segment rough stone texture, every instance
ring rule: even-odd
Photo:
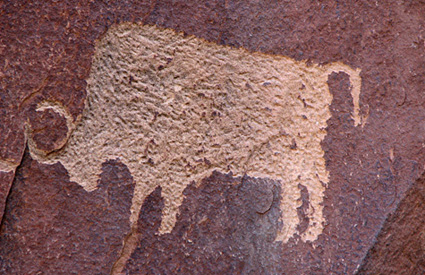
[[[44,163],[62,163],[69,173],[71,180],[80,184],[88,191],[96,188],[99,171],[103,160],[119,158],[128,168],[137,183],[132,208],[132,222],[136,221],[144,198],[161,184],[165,204],[160,233],[170,232],[175,224],[176,213],[183,199],[183,189],[194,180],[197,184],[214,170],[241,176],[245,175],[278,180],[282,186],[281,208],[286,210],[281,218],[286,221],[276,239],[286,242],[295,234],[299,219],[297,214],[298,200],[300,196],[299,184],[306,186],[309,199],[305,213],[308,217],[307,229],[302,234],[303,241],[315,241],[323,229],[322,203],[325,188],[329,182],[321,143],[326,135],[326,122],[330,117],[329,106],[332,100],[327,83],[328,76],[333,72],[343,71],[350,75],[354,105],[351,109],[353,118],[359,125],[358,108],[358,98],[360,87],[359,71],[338,63],[321,66],[299,62],[282,56],[268,55],[222,46],[166,29],[136,24],[122,24],[111,28],[98,43],[88,83],[87,106],[66,147],[58,153],[40,157],[31,144],[37,141],[29,138],[30,151],[33,157]],[[51,103],[42,102],[47,109]],[[38,133],[29,132],[36,137]]]
[[[67,138],[68,129],[66,119],[58,113],[51,109],[47,109],[43,111],[39,111],[43,113],[36,117],[30,117],[31,130],[32,134],[32,140],[37,148],[42,151],[48,153],[53,151],[58,148],[61,148],[64,143],[66,142]]]
[[[394,211],[407,190],[422,172],[425,162],[425,119],[423,89],[425,74],[425,5],[420,1],[265,1],[104,1],[71,1],[1,1],[0,9],[0,170],[9,172],[0,172],[1,196],[3,206],[16,168],[21,162],[25,146],[25,125],[31,125],[28,119],[43,116],[44,112],[36,111],[38,103],[46,101],[57,102],[70,113],[74,122],[82,113],[86,91],[86,80],[89,75],[96,39],[100,38],[113,23],[139,22],[173,29],[220,44],[245,48],[251,51],[283,55],[296,60],[307,60],[316,64],[338,62],[361,69],[362,87],[360,98],[360,115],[366,119],[362,127],[355,127],[351,115],[353,106],[348,76],[344,73],[334,74],[328,79],[329,90],[333,97],[330,107],[331,117],[327,123],[327,134],[322,144],[329,177],[329,184],[324,196],[323,211],[326,223],[323,232],[313,244],[292,239],[279,250],[276,270],[290,274],[353,273],[358,269],[380,230],[389,213]],[[1,247],[20,247],[11,252],[2,249],[2,257],[7,254],[8,266],[19,268],[21,261],[30,264],[33,256],[24,253],[29,248],[22,243],[18,245],[8,239],[5,228],[12,228],[24,220],[13,209],[18,206],[17,192],[27,198],[32,198],[31,190],[12,188],[2,227]],[[47,164],[42,169],[28,170],[27,176],[16,181],[41,189],[49,180],[35,181],[51,169]],[[21,239],[49,239],[44,231],[26,231],[20,231]],[[68,178],[64,168],[54,174],[58,179],[58,189]],[[52,135],[52,144],[43,139],[49,150],[55,150],[53,141],[63,139]],[[19,170],[27,170],[30,163],[27,154]],[[67,273],[76,267],[67,265],[65,260],[60,269]],[[38,209],[40,213],[49,213],[49,204],[42,204]],[[86,192],[76,184],[82,194],[73,201],[77,206]],[[89,248],[96,243],[86,241],[78,246]],[[58,120],[58,126],[63,120],[59,114],[46,121]],[[35,223],[29,216],[25,222],[30,229]],[[112,266],[116,259],[111,259],[103,266]],[[250,242],[243,239],[238,247],[243,247]],[[82,209],[80,214],[95,219]],[[302,206],[298,215],[303,216]]]
[[[278,255],[281,248],[281,242],[274,242],[279,230],[280,206],[280,185],[276,182],[260,180],[248,177],[233,177],[215,172],[197,187],[193,184],[189,185],[184,192],[186,199],[183,201],[177,223],[171,233],[159,235],[159,228],[161,220],[161,211],[164,206],[160,186],[147,197],[140,212],[138,227],[139,240],[138,245],[124,269],[123,274],[278,274],[282,273]]]
[[[397,210],[389,216],[378,237],[376,242],[373,247],[369,252],[358,274],[425,274],[425,225],[424,221],[425,215],[425,178],[423,175],[410,189],[399,205]]]
[[[132,178],[127,168],[121,163],[111,160],[103,164],[98,190],[89,193],[77,184],[70,181],[62,175],[67,174],[61,164],[47,165],[40,164],[33,160],[27,155],[15,177],[7,205],[7,213],[2,222],[0,237],[0,273],[5,274],[106,274],[110,273],[114,262],[119,256],[121,252],[124,238],[130,231],[129,219],[131,202],[134,186]]]
[[[12,172],[7,172],[9,173],[4,172],[0,172],[0,182],[5,184],[1,184],[0,187],[0,199],[2,202],[0,205],[0,216],[2,217],[4,212],[5,204],[7,197],[9,193],[10,186],[12,182],[14,177],[14,173]]]

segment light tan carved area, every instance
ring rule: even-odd
[[[328,76],[332,71],[349,73],[353,85],[354,105],[354,116],[356,124],[360,123],[358,116],[358,97],[360,89],[359,71],[340,63],[335,63],[325,66],[311,65],[281,56],[268,55],[219,45],[191,36],[186,36],[168,29],[127,23],[112,27],[98,43],[88,83],[88,93],[85,111],[64,149],[60,153],[34,156],[46,163],[61,162],[68,171],[72,181],[79,183],[87,190],[95,190],[99,178],[101,164],[108,159],[120,159],[129,169],[136,183],[136,187],[132,205],[131,223],[135,224],[143,199],[160,184],[165,203],[160,233],[171,232],[176,220],[176,215],[183,200],[183,189],[194,180],[198,184],[201,179],[208,176],[215,170],[225,173],[231,172],[236,176],[248,175],[252,177],[268,178],[280,181],[282,188],[282,200],[281,204],[283,227],[276,240],[287,242],[296,232],[298,222],[297,207],[301,206],[299,183],[307,187],[310,196],[309,227],[301,236],[303,241],[314,241],[323,230],[322,200],[328,177],[321,143],[326,134],[326,122],[330,117],[329,106],[332,99],[327,83]]]
[[[0,160],[0,172],[4,172],[6,173],[10,172],[14,172],[19,165],[20,164],[13,161],[5,160]]]

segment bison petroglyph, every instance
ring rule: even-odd
[[[246,175],[277,180],[282,185],[281,204],[283,226],[276,240],[286,241],[296,233],[299,222],[297,207],[301,206],[299,184],[307,187],[310,203],[308,211],[309,222],[307,230],[301,234],[302,241],[314,241],[323,230],[322,201],[328,178],[321,142],[326,134],[326,122],[330,117],[329,105],[332,99],[327,83],[328,75],[332,72],[345,72],[350,75],[354,107],[353,117],[357,126],[360,122],[359,114],[360,71],[338,62],[322,66],[315,64],[311,65],[282,56],[270,55],[217,45],[198,38],[177,33],[172,30],[134,24],[121,24],[110,29],[98,43],[88,83],[86,108],[78,125],[69,126],[73,131],[63,149],[57,152],[45,155],[29,142],[32,156],[45,163],[61,162],[69,173],[71,180],[80,184],[88,191],[96,188],[102,163],[110,159],[118,159],[129,168],[136,183],[136,188],[132,204],[131,222],[135,224],[143,199],[160,184],[165,203],[160,233],[171,232],[176,220],[176,215],[183,199],[183,190],[192,181],[198,182],[214,170],[239,176]],[[58,104],[47,103],[40,104],[39,109],[53,108],[60,112]]]

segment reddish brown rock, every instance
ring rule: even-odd
[[[209,177],[205,179],[199,187],[192,184],[186,188],[184,194],[186,198],[181,206],[177,224],[171,233],[162,235],[158,234],[163,204],[161,197],[161,190],[159,186],[145,201],[141,209],[138,225],[139,240],[137,248],[131,256],[124,270],[123,274],[185,274],[189,273],[204,274],[208,273],[215,274],[277,274],[282,273],[283,269],[279,262],[279,255],[282,248],[279,242],[274,242],[278,230],[281,225],[279,221],[280,214],[280,186],[274,181],[246,177],[242,178],[235,178],[230,175],[224,175],[216,172]]]
[[[7,213],[3,219],[0,234],[0,274],[106,274],[110,272],[115,261],[120,255],[124,238],[130,231],[129,221],[131,200],[134,189],[132,178],[125,166],[114,160],[108,161],[103,165],[98,188],[91,192],[87,192],[79,185],[68,180],[64,169],[60,164],[52,165],[41,165],[26,155],[17,173],[7,201]]]
[[[390,215],[388,219],[385,223],[373,247],[368,253],[358,274],[425,274],[425,178],[423,175],[419,180],[415,182],[407,193],[405,198],[401,201],[396,211]]]
[[[16,167],[21,161],[25,146],[24,127],[31,116],[31,108],[44,100],[57,101],[68,108],[75,120],[84,108],[85,90],[96,40],[115,22],[136,21],[171,28],[218,43],[274,54],[281,54],[298,60],[305,59],[317,63],[341,62],[362,70],[361,115],[366,119],[362,127],[354,127],[351,118],[349,84],[346,74],[335,74],[329,78],[329,85],[334,98],[331,108],[332,118],[328,121],[327,136],[322,145],[330,174],[330,181],[324,202],[325,230],[314,244],[293,240],[282,246],[276,261],[281,271],[289,273],[354,273],[373,243],[389,213],[393,213],[409,187],[419,177],[425,164],[424,143],[425,138],[423,85],[425,76],[425,5],[420,1],[393,2],[343,1],[280,1],[276,2],[248,1],[130,1],[71,1],[2,1],[0,7],[0,159]],[[39,263],[43,260],[27,251],[46,252],[49,244],[55,241],[46,233],[58,231],[58,235],[67,242],[66,234],[74,234],[73,245],[82,249],[73,250],[70,242],[65,245],[74,255],[72,265],[68,257],[53,261],[48,257],[45,272],[98,270],[97,262],[103,262],[106,271],[118,257],[119,249],[103,258],[94,253],[85,254],[83,247],[94,249],[102,243],[96,236],[85,238],[83,233],[96,221],[110,222],[107,217],[93,214],[108,213],[108,207],[101,211],[96,209],[95,202],[102,199],[68,182],[66,172],[59,166],[39,165],[26,156],[17,175],[9,198],[1,231],[1,245],[2,268],[10,273],[29,272],[41,267],[30,267],[32,261]],[[38,216],[49,216],[62,210],[70,215],[73,208],[79,209],[82,220],[78,220],[71,229],[64,229],[70,220],[68,214],[52,216],[50,231],[43,231],[37,221]],[[0,172],[0,204],[4,205],[14,172]],[[52,200],[43,193],[43,188],[51,188],[48,194],[58,194],[57,209],[51,209],[48,203],[34,206],[36,193],[40,202]],[[68,200],[59,184],[52,184],[51,177],[76,192],[72,207],[66,209]],[[59,133],[42,135],[39,140],[48,148],[64,136]],[[117,247],[128,228],[123,227],[110,243]],[[46,129],[62,124],[60,116],[52,116]],[[386,253],[371,252],[370,263],[379,263],[378,258]],[[63,255],[60,248],[55,247],[46,255]],[[123,223],[127,215],[124,210],[114,217]],[[201,200],[205,195],[193,192],[191,200]],[[22,243],[22,236],[31,236],[28,243]],[[183,247],[177,238],[172,246]],[[79,207],[93,200],[88,208]],[[406,224],[406,220],[390,224]],[[419,268],[419,260],[411,266]],[[399,266],[402,272],[410,267]],[[248,234],[240,229],[237,234]],[[150,240],[157,246],[158,239]],[[117,184],[127,182],[117,179]],[[303,207],[298,214],[303,216]]]
[[[41,150],[47,154],[62,147],[62,145],[66,142],[68,130],[65,117],[64,117],[50,109],[47,110],[36,112],[30,117],[30,121],[32,133],[32,139],[34,142],[37,149]]]
[[[14,173],[12,172],[7,172],[9,173],[4,172],[0,172],[0,201],[2,202],[0,205],[0,215],[2,218],[4,211],[5,203],[7,199],[7,197],[9,193],[9,188],[11,185],[13,181],[14,177]]]

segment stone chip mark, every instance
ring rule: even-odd
[[[350,75],[354,107],[353,117],[356,125],[361,123],[359,116],[360,72],[340,63],[333,63],[325,66],[311,65],[282,56],[269,55],[217,45],[192,36],[185,36],[168,29],[129,23],[113,26],[97,44],[89,79],[86,107],[81,120],[63,149],[45,156],[31,149],[32,156],[45,163],[61,162],[68,171],[72,180],[80,184],[88,191],[96,188],[102,162],[109,159],[120,159],[130,170],[136,183],[135,194],[133,198],[131,220],[133,225],[137,220],[142,202],[156,187],[161,186],[164,200],[163,216],[160,233],[170,232],[176,221],[176,215],[183,200],[183,191],[190,182],[199,182],[215,170],[225,173],[231,172],[236,176],[245,176],[273,179],[280,182],[282,191],[281,205],[283,226],[275,239],[286,242],[295,234],[300,221],[297,209],[301,206],[299,183],[308,191],[310,204],[314,211],[308,211],[308,225],[300,237],[305,241],[314,241],[323,230],[323,195],[328,179],[321,143],[326,134],[327,121],[330,117],[329,107],[332,97],[326,84],[329,73],[342,71]]]

